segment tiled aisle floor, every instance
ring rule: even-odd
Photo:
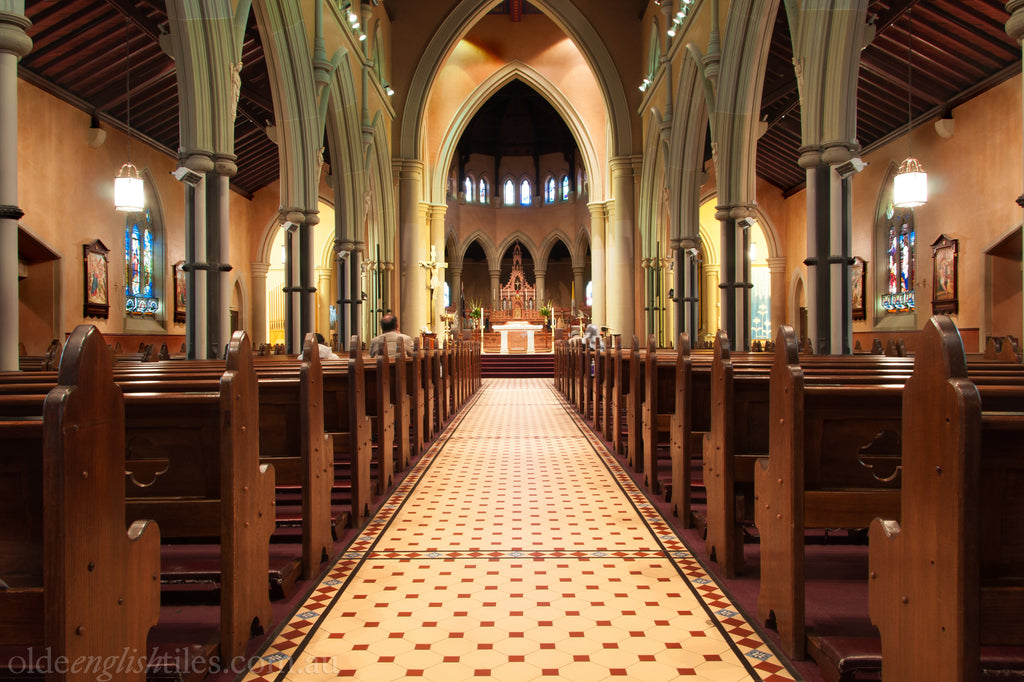
[[[454,420],[285,627],[246,680],[321,680],[347,678],[380,682],[414,677],[449,682],[479,677],[515,681],[556,677],[583,682],[622,679],[656,682],[678,678],[698,680],[782,680],[794,677],[736,610],[623,470],[553,389],[551,380],[533,379],[489,379],[471,403]]]

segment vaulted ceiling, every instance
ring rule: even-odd
[[[103,125],[125,128],[130,117],[132,135],[175,157],[178,149],[178,96],[174,61],[160,46],[160,36],[168,31],[164,0],[26,0],[26,14],[33,24],[28,32],[33,41],[32,51],[19,63],[19,76],[91,114]],[[1007,14],[1002,0],[872,0],[868,8],[877,28],[874,40],[863,50],[858,91],[858,138],[866,153],[907,132],[909,92],[915,122],[947,114],[960,103],[1021,72],[1021,47],[1004,32]],[[797,163],[800,134],[799,97],[792,62],[792,49],[785,11],[778,12],[763,91],[761,118],[769,125],[758,146],[757,174],[789,194],[803,187],[804,173]],[[243,46],[242,88],[235,133],[238,173],[232,180],[233,188],[248,197],[278,178],[278,149],[264,131],[273,121],[273,109],[263,49],[251,15]],[[526,0],[505,0],[494,11],[513,15],[537,12]],[[912,33],[908,32],[908,11],[912,9]]]

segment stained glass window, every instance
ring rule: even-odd
[[[468,202],[473,202],[474,198],[474,184],[472,179],[467,176],[464,182],[464,188],[465,200]]]
[[[561,184],[561,201],[569,201],[570,185],[569,178],[567,175],[562,177]]]
[[[913,209],[896,209],[890,200],[886,210],[887,252],[887,267],[888,281],[886,291],[881,297],[881,305],[886,312],[903,312],[913,310],[915,306],[914,295],[914,285],[916,261],[916,240]]]
[[[485,179],[481,178],[479,182],[479,203],[483,204],[487,204],[489,200],[489,189],[487,181]]]
[[[155,293],[154,246],[154,231],[150,211],[127,214],[125,233],[125,254],[126,258],[125,285],[126,290],[125,301],[125,311],[130,314],[153,315],[159,310],[159,301]]]
[[[546,204],[552,204],[555,202],[556,188],[556,184],[554,178],[549,177],[545,183],[545,191],[544,195]]]
[[[520,186],[520,204],[524,206],[529,206],[532,202],[532,185],[528,179],[522,179]]]
[[[503,188],[503,201],[505,206],[511,206],[515,204],[515,185],[511,179],[505,181]]]

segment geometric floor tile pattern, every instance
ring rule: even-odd
[[[447,682],[484,678],[514,682],[555,678],[583,682],[606,680],[793,680],[795,675],[744,618],[602,444],[556,392],[550,379],[488,379],[472,401],[457,415],[258,660],[244,680],[433,680]]]

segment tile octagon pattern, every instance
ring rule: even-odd
[[[449,682],[479,678],[513,682],[551,678],[583,682],[606,680],[793,680],[794,674],[732,603],[606,448],[554,390],[549,379],[493,379],[460,411],[257,660],[245,681],[354,679],[378,682],[411,678]]]

